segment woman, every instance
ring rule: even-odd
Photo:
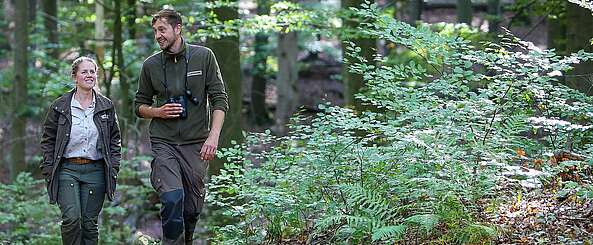
[[[116,181],[121,155],[120,131],[113,103],[94,89],[97,81],[97,64],[93,59],[86,57],[80,57],[72,62],[71,74],[76,87],[53,102],[44,121],[41,148],[43,155],[43,161],[40,167],[46,179],[50,203],[58,203],[62,217],[61,231],[63,244],[98,244],[98,217],[106,195],[109,200],[113,200]]]

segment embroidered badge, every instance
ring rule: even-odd
[[[187,73],[187,77],[194,76],[202,75],[202,71],[200,70],[195,70],[197,71],[192,71]]]
[[[100,118],[105,120],[109,118],[110,117],[106,114],[102,114],[100,117]]]

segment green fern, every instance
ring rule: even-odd
[[[485,225],[475,224],[471,224],[456,232],[454,232],[456,242],[462,244],[475,244],[482,243],[486,241],[490,241],[492,239],[496,237],[497,233],[495,229],[491,227]]]
[[[498,135],[499,140],[498,143],[504,143],[506,147],[511,148],[515,148],[519,147],[523,148],[523,138],[520,134],[524,132],[529,130],[527,122],[527,116],[524,114],[515,114],[507,117],[499,124],[495,125]]]
[[[333,227],[340,227],[345,225],[357,229],[363,229],[370,226],[374,223],[372,218],[363,216],[347,215],[333,215],[322,218],[316,224],[316,231],[324,231]]]
[[[429,233],[439,224],[439,220],[440,220],[438,216],[434,214],[416,214],[418,215],[411,216],[405,219],[405,222],[412,225],[419,227],[420,229],[421,230],[428,234]]]
[[[385,226],[375,230],[372,235],[372,239],[375,243],[375,241],[384,240],[396,240],[396,241],[401,239],[405,233],[407,227],[404,223],[399,225],[391,226]]]
[[[319,231],[324,231],[334,226],[341,226],[345,223],[343,222],[344,218],[344,215],[330,215],[332,216],[327,216],[322,218],[318,220],[315,226],[316,230]]]
[[[363,230],[368,227],[373,225],[374,221],[371,217],[360,216],[350,215],[346,215],[345,218],[348,226],[355,228],[359,230]]]
[[[371,217],[375,217],[383,223],[388,223],[396,217],[398,216],[397,211],[399,209],[392,208],[389,200],[383,196],[385,195],[378,191],[365,188],[355,184],[351,184],[347,185],[342,185],[341,188],[349,203],[349,204],[362,211],[368,213]]]
[[[213,178],[211,196],[227,211],[237,205],[234,201],[249,200],[241,212],[228,212],[241,219],[236,230],[252,229],[248,234],[224,229],[225,239],[241,239],[251,244],[275,242],[261,235],[273,233],[270,221],[279,222],[294,215],[315,223],[315,230],[330,243],[364,244],[399,241],[403,238],[421,239],[427,243],[486,243],[494,241],[497,231],[486,224],[477,224],[472,220],[481,217],[478,200],[494,197],[498,188],[493,188],[499,179],[498,163],[507,163],[514,158],[515,147],[531,152],[547,152],[551,147],[525,135],[530,127],[527,118],[533,117],[537,110],[544,110],[546,116],[568,121],[590,122],[592,118],[593,100],[552,82],[557,79],[545,75],[551,69],[565,72],[574,61],[592,59],[593,55],[588,53],[574,54],[566,58],[556,56],[552,51],[532,50],[529,44],[507,37],[500,43],[484,43],[476,47],[455,35],[435,34],[427,27],[416,28],[381,13],[373,6],[356,11],[372,23],[365,23],[365,34],[395,43],[415,54],[402,61],[390,56],[376,58],[376,65],[371,65],[359,55],[360,48],[348,45],[346,54],[352,72],[362,74],[365,79],[365,88],[356,98],[382,110],[373,113],[334,106],[319,106],[320,112],[311,120],[297,120],[288,136],[273,138],[266,133],[239,151],[229,151],[229,155],[236,155],[247,163],[239,176],[229,171]],[[281,231],[309,230],[305,222],[283,222]],[[592,142],[589,133],[574,135],[575,151],[582,151],[583,145],[576,142]],[[272,147],[260,153],[252,151],[266,145]],[[556,141],[561,142],[564,133],[560,132]],[[227,194],[237,195],[237,199],[229,199]],[[535,100],[541,107],[533,107]],[[585,154],[591,157],[593,149]]]

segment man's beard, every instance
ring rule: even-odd
[[[173,39],[169,39],[164,37],[163,38],[167,44],[166,45],[166,46],[160,49],[164,51],[164,52],[173,53],[172,48],[175,43],[179,38],[179,36],[175,35],[171,38]],[[160,48],[160,43],[159,46]]]
[[[173,44],[173,42],[170,42],[166,39],[165,39],[167,43],[167,45],[165,47],[161,48],[162,50],[170,53],[171,52],[171,48]]]

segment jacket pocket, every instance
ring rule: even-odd
[[[203,99],[199,97],[203,97],[205,89],[205,78],[203,74],[202,75],[202,70],[196,70],[192,71],[189,71],[187,75],[189,89],[191,90],[193,95],[201,99]]]
[[[59,118],[58,119],[58,123],[59,125],[63,125],[66,124],[67,119],[66,118],[64,115],[60,114]]]
[[[53,169],[53,165],[52,165],[48,162],[46,162],[42,159],[39,166],[40,166],[41,173],[46,179],[51,176],[48,175],[51,175]]]

